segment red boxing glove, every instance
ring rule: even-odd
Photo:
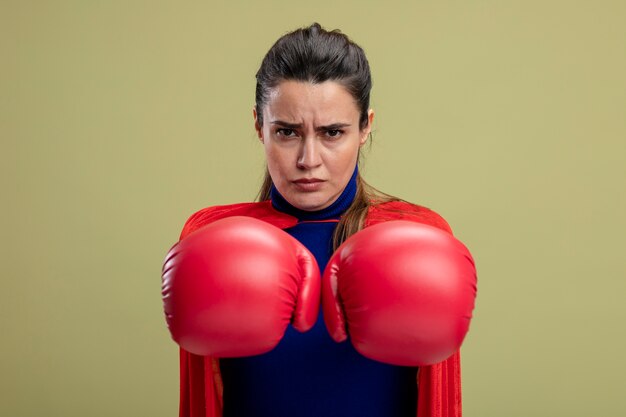
[[[320,272],[314,257],[302,244],[282,230],[265,222],[248,217],[229,217],[207,225],[185,237],[168,252],[163,268],[162,293],[166,320],[173,339],[185,350],[198,355],[213,355],[217,357],[236,357],[257,355],[271,350],[278,344],[290,322],[299,331],[307,331],[316,323],[320,301]]]
[[[465,246],[450,234],[432,226],[406,221],[390,221],[363,229],[345,241],[331,258],[324,273],[322,284],[322,304],[326,325],[333,339],[338,342],[346,340],[348,331],[354,348],[364,356],[386,363],[407,366],[422,366],[435,364],[450,357],[460,346],[468,330],[476,294],[476,273],[473,259]]]

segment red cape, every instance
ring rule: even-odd
[[[223,390],[218,359],[210,356],[199,356],[180,349],[180,417],[222,417],[222,394]],[[418,382],[418,402],[417,417],[461,417],[461,391],[460,354],[457,352],[448,359],[438,364],[420,367],[417,374]],[[250,216],[267,222],[282,229],[290,228],[298,223],[296,218],[273,209],[270,200],[258,203],[245,203],[205,208],[192,215],[186,223],[181,233],[180,240],[199,228],[219,219],[232,216]],[[371,206],[365,221],[365,227],[389,220],[408,220],[431,225],[452,233],[448,223],[438,214],[427,208],[404,202],[390,202]]]

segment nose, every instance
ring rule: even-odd
[[[302,141],[300,150],[297,162],[297,167],[301,169],[311,169],[320,166],[322,162],[321,156],[315,138],[309,137],[305,137]]]

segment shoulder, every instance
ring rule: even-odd
[[[368,212],[365,223],[365,227],[371,226],[378,223],[393,220],[404,220],[417,222],[433,226],[452,234],[451,228],[446,220],[440,215],[434,211],[426,207],[403,201],[390,201],[371,205]]]
[[[191,215],[185,223],[180,235],[180,240],[204,226],[221,219],[234,216],[243,216],[256,218],[267,222],[282,229],[293,226],[297,223],[297,219],[274,209],[269,200],[261,202],[250,202],[207,207],[200,210]]]

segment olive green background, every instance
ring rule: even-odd
[[[175,416],[178,402],[178,356],[164,324],[160,294],[160,264],[187,217],[201,207],[252,200],[255,196],[264,166],[262,149],[255,138],[251,113],[254,97],[254,75],[266,50],[284,32],[318,21],[327,28],[340,28],[366,49],[373,72],[372,106],[376,112],[374,142],[364,161],[365,178],[377,188],[439,211],[476,256],[480,289],[474,319],[463,349],[464,414],[470,417],[560,416],[626,416],[624,400],[626,295],[626,4],[622,1],[527,1],[373,2],[357,1],[174,2],[150,1],[0,1],[0,112],[2,204],[2,300],[0,304],[0,416]]]

